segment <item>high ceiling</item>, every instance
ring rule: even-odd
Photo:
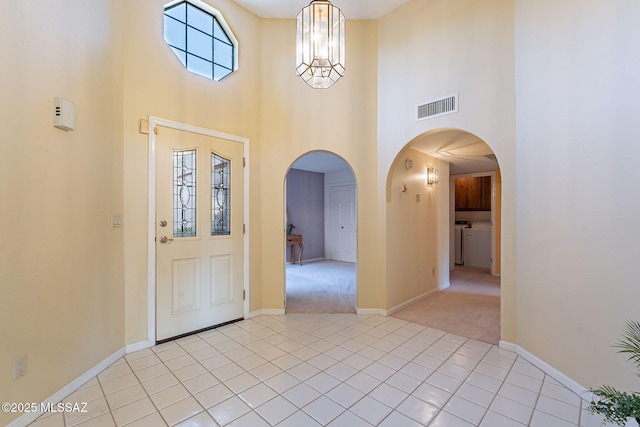
[[[491,148],[482,140],[476,136],[467,132],[456,130],[446,130],[435,133],[421,136],[414,140],[410,146],[414,150],[422,152],[430,156],[446,161],[450,163],[450,174],[470,173],[492,171],[498,169],[498,163],[493,155]]]
[[[354,19],[377,19],[396,9],[410,0],[332,0],[331,3],[336,7],[340,8],[347,20]],[[312,0],[233,0],[238,4],[253,13],[263,18],[295,18],[303,7],[307,6]]]
[[[499,165],[491,157],[493,153],[489,146],[477,137],[469,133],[458,130],[446,130],[432,134],[424,135],[416,139],[411,143],[410,148],[450,163],[450,173],[455,174],[481,172],[497,170]],[[331,0],[332,4],[341,9],[347,19],[378,19],[405,4],[411,0]],[[233,0],[238,4],[253,13],[263,18],[295,18],[302,8],[308,5],[312,0]],[[319,172],[329,172],[349,167],[342,159],[327,153],[318,152],[303,157],[294,164],[294,168]]]
[[[458,130],[445,130],[435,133],[419,137],[410,144],[409,148],[450,163],[450,174],[485,172],[498,170],[498,162],[492,158],[493,153],[489,146],[479,138],[469,133]],[[293,164],[292,168],[323,173],[337,171],[350,168],[346,162],[333,154],[325,152],[313,152],[303,156]],[[404,156],[410,159],[410,154]]]

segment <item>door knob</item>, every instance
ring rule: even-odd
[[[174,240],[173,238],[169,238],[165,236],[161,236],[163,237],[160,237],[160,241],[161,243],[165,243],[169,241],[173,241]]]

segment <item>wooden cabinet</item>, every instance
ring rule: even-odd
[[[481,177],[455,178],[455,210],[470,211],[491,211],[491,176],[483,176]]]

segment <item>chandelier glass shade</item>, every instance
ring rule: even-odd
[[[296,73],[313,88],[328,88],[344,75],[345,67],[345,31],[346,21],[340,9],[332,5],[328,0],[314,0],[297,15]]]

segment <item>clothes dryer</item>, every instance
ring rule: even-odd
[[[492,226],[490,222],[473,222],[471,228],[467,228],[463,230],[464,265],[467,266],[485,268],[491,268],[491,240]]]

